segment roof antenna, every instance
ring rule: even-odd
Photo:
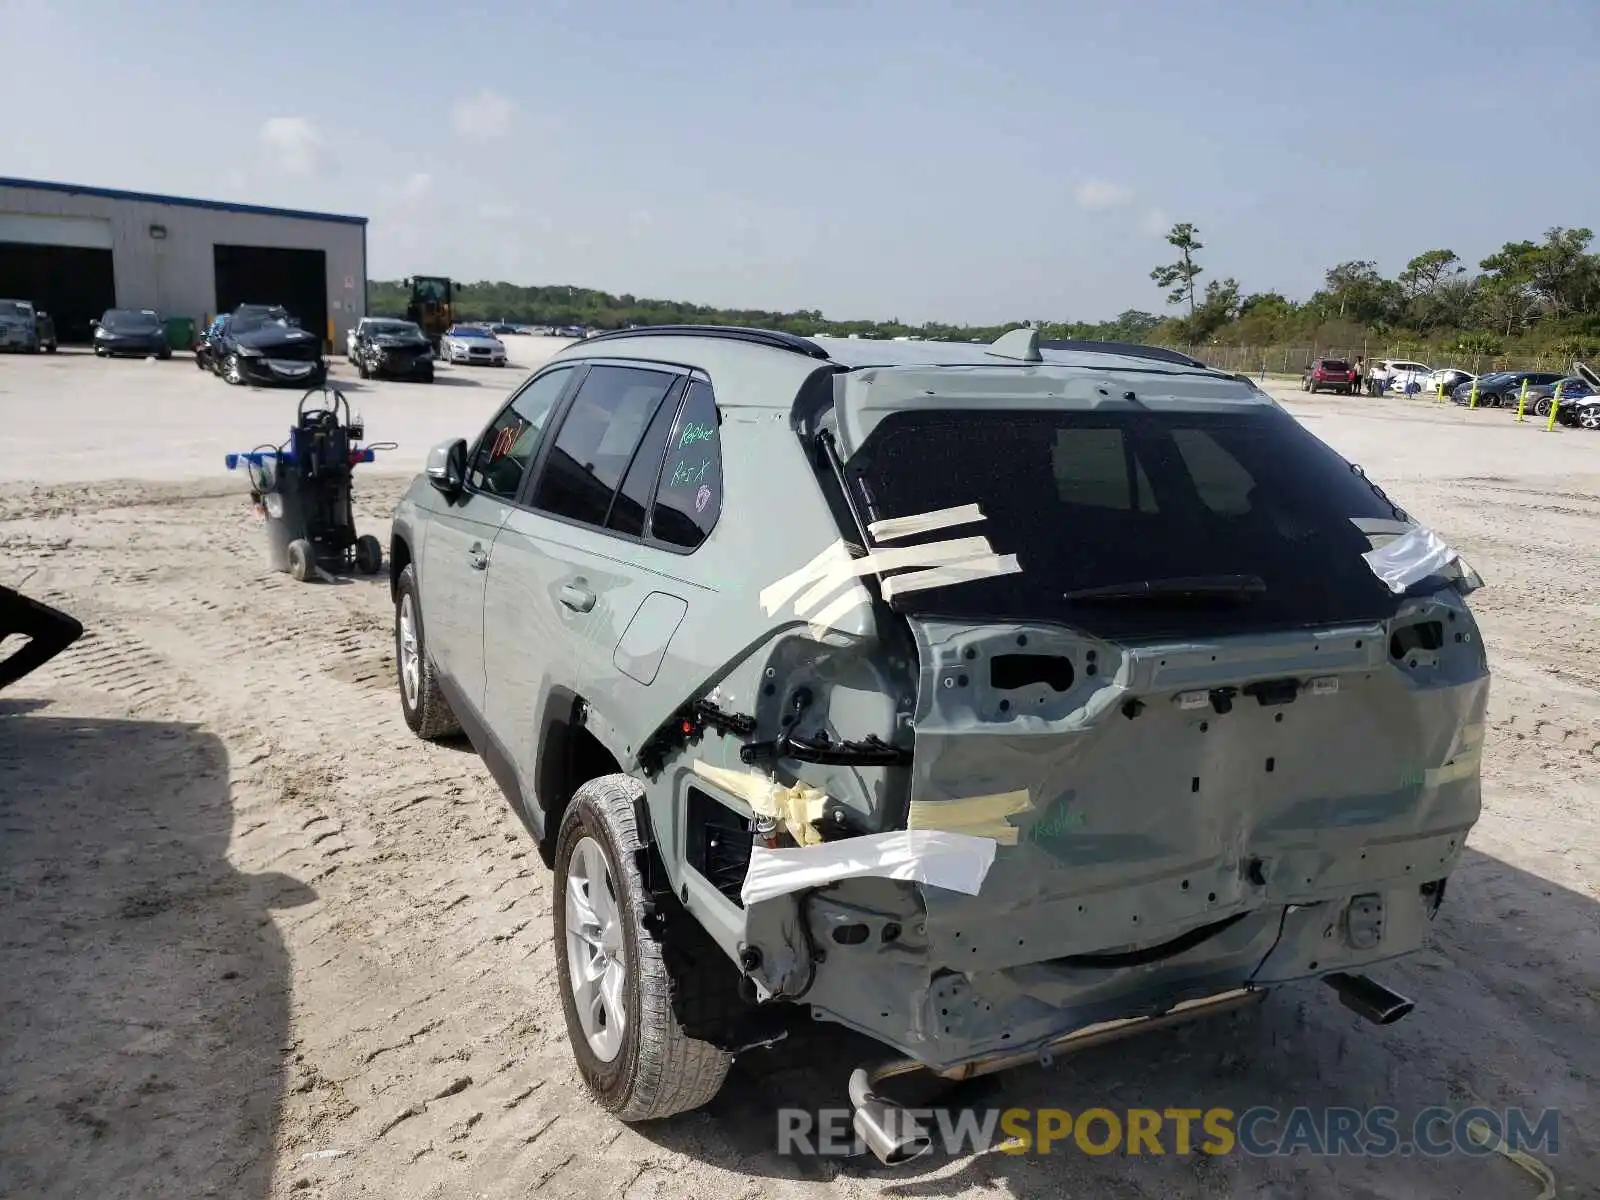
[[[1039,348],[1038,328],[1025,327],[1009,331],[998,338],[984,352],[990,356],[1024,362],[1036,363],[1043,362],[1043,357]]]

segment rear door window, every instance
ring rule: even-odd
[[[605,526],[617,491],[634,458],[634,453],[659,406],[679,377],[674,373],[621,365],[595,365],[588,372],[563,421],[539,477],[533,499],[533,507],[567,519],[599,527]]]
[[[621,485],[616,494],[605,525],[608,530],[632,537],[643,537],[650,514],[651,499],[655,491],[667,445],[677,413],[678,406],[670,396],[657,410],[638,447]]]

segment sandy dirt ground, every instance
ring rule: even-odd
[[[775,1153],[777,1107],[842,1103],[846,1073],[869,1051],[860,1041],[816,1032],[744,1058],[712,1107],[653,1127],[622,1128],[585,1100],[566,1045],[552,957],[549,873],[472,753],[416,741],[402,722],[392,671],[392,608],[382,578],[303,586],[265,569],[263,534],[222,454],[286,436],[294,394],[232,389],[184,363],[103,363],[69,353],[0,363],[0,580],[74,613],[90,630],[80,644],[0,697],[0,1196],[297,1197],[900,1197],[1536,1197],[1540,1186],[1504,1158],[1112,1156],[937,1156],[894,1171],[865,1160],[794,1160]],[[1284,392],[1293,412],[1460,548],[1489,584],[1473,598],[1496,674],[1484,767],[1484,812],[1423,953],[1380,977],[1419,1002],[1415,1015],[1391,1028],[1364,1026],[1322,987],[1279,993],[1258,1010],[968,1085],[952,1104],[1127,1109],[1319,1105],[1560,1109],[1560,1151],[1549,1158],[1564,1198],[1600,1193],[1600,830],[1600,437],[1420,402],[1317,398]],[[358,384],[342,369],[372,437],[401,444],[357,481],[360,525],[385,539],[391,504],[433,440],[474,434],[521,371],[442,371],[437,385]],[[522,368],[550,351],[508,339]]]

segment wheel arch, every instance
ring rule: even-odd
[[[409,533],[402,528],[398,527],[391,531],[389,553],[389,582],[391,602],[397,603],[399,598],[399,579],[406,567],[415,564]]]

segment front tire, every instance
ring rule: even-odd
[[[230,353],[224,361],[222,369],[223,378],[231,385],[240,386],[244,384],[244,379],[238,354]]]
[[[663,944],[645,924],[645,887],[638,868],[639,837],[633,812],[640,785],[627,775],[610,775],[591,780],[576,791],[563,816],[554,852],[554,912],[557,970],[569,1040],[582,1079],[596,1101],[619,1120],[631,1123],[662,1119],[706,1105],[720,1090],[731,1065],[731,1054],[685,1034],[675,1016]]]
[[[402,712],[407,725],[420,738],[431,741],[459,732],[460,726],[439,686],[436,672],[428,655],[414,565],[408,564],[400,573],[397,588],[395,631],[396,662]]]

